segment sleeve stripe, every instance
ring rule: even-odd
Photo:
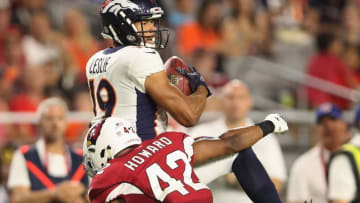
[[[140,189],[133,185],[129,183],[122,183],[115,188],[108,194],[106,198],[106,202],[109,202],[116,199],[121,195],[138,194],[144,194]]]
[[[202,137],[197,137],[194,139],[196,143],[197,142],[203,140],[217,140],[221,139],[217,137],[204,136],[200,136]]]

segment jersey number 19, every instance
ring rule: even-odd
[[[109,81],[104,78],[100,80],[100,81],[97,85],[96,90],[95,87],[94,80],[90,79],[88,82],[90,90],[90,92],[93,104],[93,110],[95,117],[97,114],[97,104],[101,111],[105,113],[106,114],[102,117],[105,118],[110,117],[112,114],[115,108],[116,102],[116,96],[115,91],[113,87]]]

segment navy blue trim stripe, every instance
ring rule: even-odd
[[[137,99],[137,103],[136,126],[138,135],[141,137],[142,141],[152,139],[156,137],[156,129],[155,131],[156,123],[155,124],[156,117],[156,113],[157,109],[155,103],[149,95],[143,93],[136,89]]]

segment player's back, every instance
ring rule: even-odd
[[[90,58],[87,64],[86,70],[89,88],[93,104],[93,109],[95,116],[94,121],[111,116],[124,118],[130,122],[135,126],[140,137],[144,140],[154,138],[158,132],[163,132],[163,125],[157,119],[158,117],[156,113],[157,109],[156,105],[149,95],[145,93],[145,80],[147,76],[164,70],[163,63],[157,51],[153,49],[136,46],[125,46],[123,47],[108,48],[98,52]]]
[[[182,133],[171,133],[164,133],[154,139],[143,142],[142,144],[128,153],[111,161],[104,171],[96,175],[92,181],[89,192],[90,198],[94,203],[101,202],[107,202],[119,198],[124,199],[127,203],[144,202],[167,202],[188,203],[192,202],[203,203],[208,203],[212,202],[212,196],[210,190],[204,185],[199,183],[191,165],[193,150],[192,145],[193,139]]]

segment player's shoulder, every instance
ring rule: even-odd
[[[133,59],[137,62],[141,62],[148,63],[153,61],[158,62],[156,61],[161,61],[162,63],[162,60],[158,51],[152,48],[148,48],[140,46],[128,46],[126,49],[127,53],[132,56]]]
[[[121,167],[120,159],[115,159],[109,162],[111,163],[107,165],[103,170],[99,171],[96,175],[92,180],[90,186],[90,190],[97,191],[105,190],[109,185],[111,185],[116,182],[122,182],[122,181],[126,182],[127,181],[123,179],[122,173],[115,172],[119,170],[119,166]]]
[[[100,203],[101,202],[109,202],[112,200],[116,199],[121,195],[130,193],[133,194],[144,194],[136,185],[132,183],[131,178],[128,174],[119,172],[120,171],[116,161],[112,164],[103,171],[97,174],[92,180],[89,188],[89,192],[90,199],[101,199]]]
[[[178,132],[168,131],[169,132],[165,132],[159,135],[156,139],[162,142],[167,142],[168,145],[176,144],[174,146],[182,148],[185,147],[190,146],[194,143],[194,139],[190,136],[187,134],[182,132]]]

